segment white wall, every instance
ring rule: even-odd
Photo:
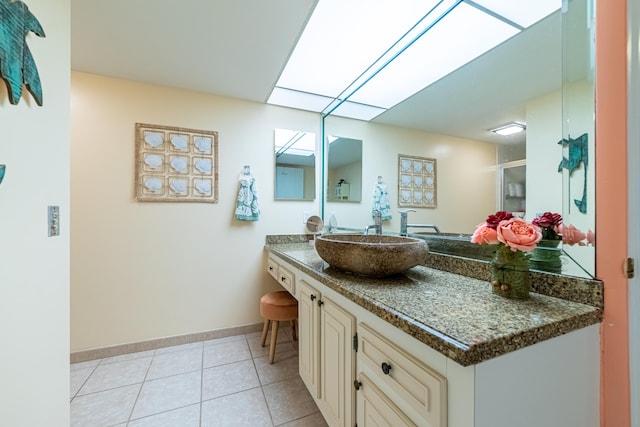
[[[527,182],[526,217],[531,220],[539,213],[548,211],[562,213],[564,225],[572,224],[585,232],[595,226],[595,138],[593,116],[594,106],[593,86],[585,81],[564,85],[563,92],[554,92],[533,100],[527,104]],[[588,133],[589,143],[589,164],[587,170],[587,214],[580,213],[572,200],[582,198],[584,171],[582,166],[573,173],[570,187],[568,171],[559,174],[558,167],[563,155],[563,149],[558,143],[564,133],[576,138],[584,133]],[[590,272],[595,272],[595,247],[563,245],[563,249],[580,265]],[[584,276],[582,269],[573,263],[565,263],[564,274]],[[563,102],[565,111],[563,128]]]
[[[576,138],[585,133],[588,134],[589,163],[586,169],[587,213],[580,213],[573,200],[581,200],[583,196],[585,169],[583,165],[570,176],[565,170],[563,209],[565,224],[572,224],[584,232],[591,228],[595,228],[595,208],[596,204],[595,183],[595,170],[596,166],[595,151],[595,123],[594,119],[595,101],[593,83],[585,80],[570,84],[565,84],[563,88],[563,107],[565,111],[565,122],[564,135]],[[588,247],[580,246],[565,246],[563,249],[591,274],[595,274],[595,249],[592,245]],[[583,273],[577,269],[576,274]],[[600,142],[606,145],[606,140]],[[624,165],[624,160],[621,160],[621,165]]]
[[[69,426],[69,133],[70,5],[68,0],[28,0],[28,7],[38,19],[47,35],[44,39],[29,34],[27,41],[39,71],[43,89],[43,107],[38,107],[26,90],[18,105],[10,105],[4,81],[0,85],[0,163],[7,166],[5,179],[0,186],[0,270],[2,274],[0,285],[0,334],[2,345],[0,353],[0,424],[8,426]],[[47,237],[47,205],[59,205],[61,217],[61,235],[56,237]]]
[[[562,157],[562,147],[557,144],[562,138],[562,101],[560,92],[554,92],[533,100],[527,104],[526,115],[527,128],[526,159],[527,164],[526,213],[526,218],[531,221],[537,214],[549,211],[562,213],[563,190],[562,185],[562,174],[557,172],[558,166]]]

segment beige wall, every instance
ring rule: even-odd
[[[411,155],[437,159],[437,208],[420,208],[409,214],[409,222],[435,224],[444,232],[471,233],[480,222],[496,209],[495,181],[496,147],[492,144],[441,135],[430,134],[419,131],[336,117],[326,119],[327,134],[363,140],[362,203],[358,204],[333,202],[327,203],[326,214],[334,211],[339,227],[363,227],[371,222],[372,196],[378,176],[382,176],[389,192],[392,220],[383,222],[383,230],[398,232],[400,227],[400,217],[397,206],[398,170],[398,154]]]
[[[303,213],[319,214],[319,201],[302,202],[274,201],[273,129],[284,128],[320,133],[320,120],[317,114],[75,72],[72,76],[71,114],[72,118],[71,204],[73,223],[71,253],[71,352],[261,322],[257,301],[263,293],[278,286],[264,271],[264,239],[266,234],[294,234],[304,232]],[[371,197],[376,177],[383,174],[391,190],[396,187],[397,153],[438,158],[439,208],[419,210],[411,220],[417,222],[432,221],[448,230],[469,232],[495,208],[495,196],[485,190],[495,188],[495,146],[351,120],[346,120],[343,136],[363,138],[363,203],[333,204],[352,208],[348,215],[337,214],[338,220],[359,228],[370,221]],[[134,159],[134,126],[138,122],[219,131],[219,204],[170,203],[138,203],[133,200]],[[244,164],[249,164],[258,184],[262,213],[259,222],[247,223],[232,219],[239,176]],[[399,230],[399,217],[395,208],[392,227],[385,226],[390,232]],[[392,203],[398,199],[393,189]]]
[[[317,202],[274,202],[273,128],[288,128],[319,133],[320,120],[317,114],[90,75],[74,72],[72,76],[71,112],[72,116],[72,247],[71,352],[75,351],[249,324],[259,322],[258,301],[263,292],[278,286],[263,270],[263,247],[266,234],[303,233],[303,210],[317,212]],[[184,203],[139,203],[133,200],[134,161],[134,127],[137,122],[219,131],[219,204]],[[233,219],[239,176],[245,164],[250,166],[257,183],[262,213],[258,222],[243,222]]]
[[[0,83],[0,163],[7,166],[6,175],[0,187],[0,271],[2,275],[0,286],[0,335],[2,343],[0,354],[0,424],[8,426],[69,426],[69,131],[70,5],[68,0],[29,0],[28,5],[43,27],[47,37],[40,38],[30,34],[27,41],[39,71],[43,89],[43,106],[39,107],[25,89],[18,105],[10,105],[4,81]],[[61,218],[61,235],[56,237],[47,237],[47,205],[59,205]]]

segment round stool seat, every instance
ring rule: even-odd
[[[262,317],[266,319],[273,320],[283,321],[296,319],[298,315],[297,301],[288,291],[275,291],[263,295],[260,300],[260,312]]]
[[[260,300],[260,314],[265,319],[264,323],[261,346],[265,346],[270,324],[271,326],[271,339],[269,353],[269,363],[273,365],[275,358],[275,354],[278,330],[278,325],[280,321],[290,321],[292,330],[293,339],[296,340],[296,323],[298,315],[298,306],[297,301],[288,291],[274,291],[263,295]]]

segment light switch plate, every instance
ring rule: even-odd
[[[58,236],[60,234],[59,223],[59,206],[48,206],[48,237],[54,236]]]

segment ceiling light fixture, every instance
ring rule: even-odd
[[[506,125],[490,130],[490,131],[503,136],[507,136],[515,134],[522,132],[526,130],[526,125],[521,123],[513,122]]]

